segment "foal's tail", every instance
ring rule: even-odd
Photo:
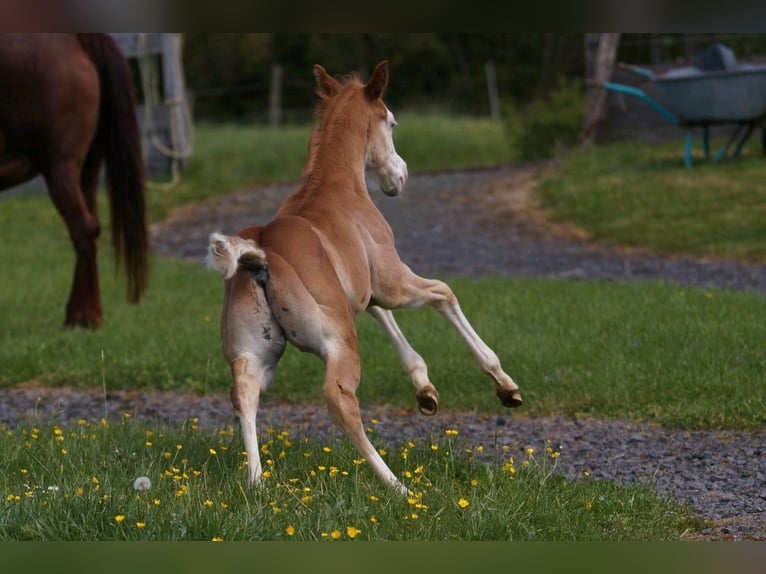
[[[99,75],[101,99],[98,129],[90,154],[101,153],[106,161],[106,173],[110,198],[112,241],[117,262],[125,265],[128,281],[128,300],[137,304],[146,288],[148,272],[148,249],[149,245],[145,209],[145,177],[140,135],[136,112],[132,75],[126,59],[116,44],[108,34],[78,34],[79,43],[95,65]]]
[[[266,270],[266,253],[251,239],[245,239],[235,236],[228,236],[218,233],[211,233],[209,241],[209,246],[206,261],[208,268],[219,271],[226,279],[230,279],[240,267],[255,274],[258,281],[265,278],[263,274]]]

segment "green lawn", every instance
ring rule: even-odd
[[[582,228],[595,239],[609,244],[645,248],[666,253],[766,261],[766,194],[763,183],[766,178],[766,159],[756,144],[746,148],[742,158],[727,159],[716,165],[698,158],[692,170],[683,167],[681,145],[677,142],[655,147],[632,143],[624,143],[596,146],[587,154],[576,151],[566,157],[539,190],[542,205],[554,220],[570,222]]]
[[[216,434],[196,430],[193,420],[182,428],[162,429],[125,419],[108,424],[84,420],[70,427],[45,426],[12,430],[0,428],[0,494],[0,540],[204,540],[246,541],[251,540],[355,541],[584,540],[672,540],[703,525],[689,509],[655,495],[648,486],[626,487],[587,478],[571,482],[555,474],[557,451],[517,453],[490,465],[465,452],[459,437],[439,437],[405,445],[384,445],[383,456],[412,492],[403,498],[386,489],[347,443],[318,442],[283,429],[274,429],[261,439],[265,476],[262,488],[246,487],[246,468],[239,434],[227,428]]]

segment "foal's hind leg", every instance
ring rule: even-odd
[[[239,271],[226,284],[226,295],[221,321],[221,334],[224,356],[231,366],[232,382],[230,396],[233,408],[239,418],[248,461],[249,480],[252,484],[261,480],[262,470],[257,435],[256,419],[260,393],[272,383],[276,366],[285,348],[285,340],[281,328],[274,320],[263,290],[247,271]]]
[[[507,407],[519,407],[523,402],[518,386],[508,374],[503,370],[499,359],[495,353],[478,335],[462,312],[457,298],[447,284],[438,280],[419,277],[406,268],[404,276],[397,283],[397,291],[386,298],[385,303],[392,308],[403,307],[419,307],[423,305],[430,305],[440,312],[454,326],[466,343],[483,371],[493,379],[496,385],[496,392],[503,405]]]
[[[326,370],[323,393],[334,421],[370,465],[374,472],[386,483],[404,495],[408,494],[408,489],[401,483],[389,468],[369,440],[365,432],[361,417],[356,391],[360,381],[361,367],[355,338],[350,345],[345,345],[339,341],[334,350],[328,354],[325,360]]]
[[[262,479],[262,469],[257,434],[257,413],[261,391],[268,387],[273,380],[274,370],[273,365],[263,365],[263,359],[252,353],[244,352],[231,361],[232,381],[230,396],[233,408],[239,418],[248,462],[248,473],[250,484],[256,484]]]
[[[87,201],[83,194],[81,186],[80,164],[73,160],[57,162],[44,172],[50,197],[66,225],[76,254],[75,270],[70,294],[66,309],[65,325],[95,328],[100,326],[102,319],[102,312],[98,278],[96,241],[100,233],[100,225],[95,213],[91,208],[93,200]]]
[[[391,340],[399,356],[404,370],[410,377],[416,389],[416,397],[419,409],[422,414],[429,416],[433,415],[437,412],[439,396],[437,390],[429,380],[427,366],[424,360],[411,346],[400,329],[391,311],[374,305],[367,308],[367,312],[379,323]]]
[[[361,366],[354,317],[334,270],[328,267],[313,269],[312,282],[307,285],[303,283],[294,268],[275,253],[268,252],[270,277],[266,287],[271,307],[275,317],[289,341],[301,350],[311,352],[320,358],[325,364],[325,376],[323,386],[323,394],[333,420],[377,475],[386,483],[405,495],[408,490],[396,477],[371,443],[365,431],[356,394],[361,378]],[[310,236],[302,245],[310,244]]]

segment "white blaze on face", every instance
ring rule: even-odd
[[[366,158],[365,173],[367,185],[369,190],[381,189],[387,195],[393,196],[402,192],[408,176],[407,166],[405,161],[396,152],[393,141],[393,127],[397,124],[393,114],[388,108],[386,119],[380,121],[371,134]]]

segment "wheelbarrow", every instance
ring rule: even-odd
[[[724,46],[715,45],[695,56],[692,66],[675,68],[658,75],[642,67],[619,63],[620,67],[652,82],[660,95],[661,103],[639,88],[629,85],[611,82],[605,82],[600,86],[611,91],[637,97],[650,106],[670,123],[686,129],[684,164],[692,168],[693,128],[702,127],[703,146],[705,157],[710,160],[709,126],[721,124],[737,124],[723,147],[714,155],[712,161],[716,164],[726,156],[730,147],[734,143],[732,158],[738,155],[756,127],[763,126],[766,115],[766,65],[737,64],[732,52]],[[762,132],[762,146],[766,154],[766,132]]]

